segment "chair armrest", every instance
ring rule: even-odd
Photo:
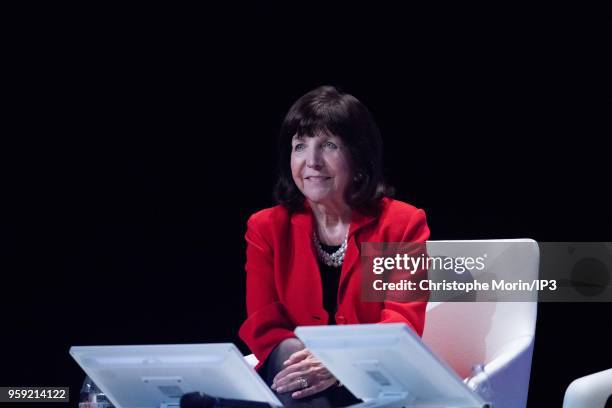
[[[564,397],[563,408],[580,408],[585,407],[600,408],[604,407],[608,399],[612,394],[612,368],[604,371],[600,372],[576,379],[568,387]]]
[[[529,335],[527,336],[522,336],[507,344],[499,351],[498,355],[486,364],[485,369],[489,376],[493,376],[502,375],[509,365],[515,363],[519,358],[524,357],[525,352],[529,350],[529,360],[531,360],[531,355],[533,348],[534,335]],[[529,367],[531,362],[529,361]]]
[[[493,392],[493,399],[492,403],[495,408],[524,408],[527,402],[533,347],[534,335],[520,337],[505,346],[498,355],[485,365],[484,370],[484,374],[480,374],[471,380],[476,386],[487,378]]]

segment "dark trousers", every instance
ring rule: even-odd
[[[292,392],[280,393],[275,393],[278,398],[285,407],[315,407],[319,408],[336,407],[343,407],[355,404],[362,401],[357,398],[347,389],[343,386],[339,387],[334,385],[321,392],[308,397],[295,399],[291,396]],[[269,387],[272,385],[274,377],[285,368],[283,364],[292,354],[304,348],[303,344],[297,339],[294,338],[286,340],[279,344],[269,356],[260,369],[259,373]]]

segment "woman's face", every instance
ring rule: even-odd
[[[293,179],[298,188],[306,198],[315,203],[326,204],[346,204],[344,200],[344,193],[351,179],[350,157],[348,149],[339,137],[326,132],[320,132],[312,137],[305,136],[300,138],[294,136],[292,140],[292,149],[290,165]]]

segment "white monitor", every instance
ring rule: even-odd
[[[365,401],[358,407],[451,407],[478,408],[487,406],[480,396],[467,387],[453,370],[435,356],[409,327],[402,323],[385,324],[342,325],[338,326],[306,326],[298,327],[295,332],[309,350],[357,397]]]
[[[273,392],[246,361],[238,349],[231,343],[211,344],[119,346],[72,346],[69,352],[87,374],[117,408],[154,408],[178,406],[182,395],[193,391],[203,392],[216,397],[248,400],[268,403],[272,406],[283,406]]]

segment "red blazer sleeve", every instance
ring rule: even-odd
[[[425,315],[427,302],[425,297],[424,301],[401,302],[391,301],[385,301],[381,314],[379,323],[394,323],[401,322],[405,323],[415,331],[420,336],[422,336],[425,322]],[[430,232],[426,220],[425,212],[421,209],[418,209],[409,220],[401,238],[400,242],[415,242],[424,243],[429,238]],[[426,271],[418,272],[419,273],[426,273]]]
[[[246,268],[246,296],[247,318],[239,330],[239,335],[259,360],[259,362],[255,369],[259,369],[267,357],[280,342],[286,338],[295,337],[293,331],[295,327],[283,305],[279,300],[275,285],[274,262],[274,255],[272,247],[265,239],[265,220],[260,220],[262,214],[256,214],[249,219],[245,236],[247,243]]]

